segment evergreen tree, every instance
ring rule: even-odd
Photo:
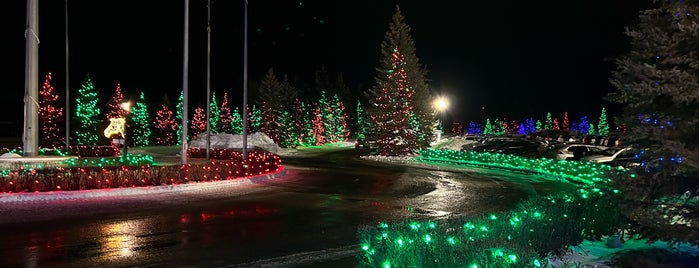
[[[100,121],[98,118],[100,115],[100,110],[98,106],[98,96],[97,91],[90,75],[88,74],[84,79],[76,97],[76,105],[75,114],[77,127],[75,131],[76,137],[76,143],[79,145],[96,145],[99,139],[97,127]]]
[[[308,146],[316,145],[317,141],[314,132],[315,130],[313,122],[317,115],[314,113],[315,109],[310,105],[305,104],[304,102],[300,102],[301,107],[301,111],[303,115],[302,129],[303,139],[303,145]]]
[[[356,133],[357,139],[365,139],[368,127],[367,124],[366,115],[360,101],[357,102],[356,110],[357,118],[356,129]]]
[[[223,100],[222,101],[220,111],[220,116],[221,132],[228,133],[236,134],[231,131],[231,124],[233,120],[233,118],[230,107],[229,102],[229,100],[227,92],[224,92]]]
[[[350,134],[347,122],[347,117],[344,105],[337,94],[334,94],[332,102],[331,109],[334,127],[333,131],[332,140],[333,142],[346,141]]]
[[[327,142],[332,142],[332,138],[335,127],[334,122],[332,110],[330,103],[326,96],[326,91],[321,91],[319,99],[317,103],[318,110],[319,122],[322,127],[323,131],[316,134],[316,139],[322,140],[321,144]]]
[[[119,83],[117,83],[114,95],[113,96],[108,103],[108,107],[109,109],[107,115],[107,119],[114,118],[126,118],[127,111],[123,108],[122,104],[124,103],[124,96],[121,87]]]
[[[183,105],[184,95],[183,91],[181,91],[175,108],[176,120],[177,128],[175,133],[176,137],[176,144],[181,146],[182,142],[182,129],[183,109]],[[191,133],[188,133],[187,141],[188,140],[190,135],[191,137]]]
[[[553,129],[553,125],[552,116],[550,112],[547,112],[546,119],[544,126],[545,130],[551,130]]]
[[[209,126],[212,133],[217,133],[221,132],[221,111],[218,105],[216,94],[214,91],[211,96],[212,98],[209,104],[209,111],[210,115],[209,122]]]
[[[557,118],[554,118],[552,125],[552,129],[555,130],[560,130],[560,128],[559,123]]]
[[[495,119],[493,124],[493,128],[492,135],[497,135],[495,136],[504,135],[505,133],[505,122],[500,120],[501,119]]]
[[[622,211],[629,223],[632,232],[652,241],[661,240],[699,244],[699,232],[696,226],[698,211],[696,202],[689,202],[688,198],[680,198],[683,194],[691,196],[696,188],[697,171],[699,166],[699,85],[699,9],[695,0],[670,0],[666,1],[655,1],[656,7],[640,13],[636,24],[626,29],[626,34],[630,39],[631,51],[617,59],[617,67],[610,82],[619,90],[609,96],[610,100],[625,105],[619,123],[627,128],[624,142],[642,149],[649,148],[638,154],[643,170],[637,170],[635,178],[618,178],[612,181],[621,191]]]
[[[151,120],[150,116],[148,112],[147,105],[144,94],[145,93],[141,92],[138,100],[134,106],[131,111],[131,118],[134,124],[132,132],[134,146],[141,147],[150,145],[151,133]]]
[[[543,130],[543,126],[540,120],[536,120],[536,124],[535,125],[536,131],[540,131]]]
[[[526,133],[526,129],[525,125],[527,125],[523,122],[519,124],[519,128],[517,129],[517,133],[521,135],[527,134]]]
[[[410,32],[410,28],[405,22],[398,5],[385,35],[385,39],[381,44],[382,61],[376,78],[377,84],[367,93],[371,104],[367,110],[372,124],[372,135],[377,136],[378,153],[382,155],[409,155],[429,146],[432,136],[435,118],[431,103],[432,98],[428,89],[426,76],[427,72],[419,61],[415,53],[415,47]],[[409,123],[413,114],[417,121],[417,125]]]
[[[325,125],[323,122],[322,109],[319,105],[315,105],[315,109],[312,109],[311,126],[311,133],[315,140],[315,145],[324,145],[327,141],[325,135],[326,134],[325,129]]]
[[[231,130],[231,134],[235,134],[238,135],[242,134],[243,130],[243,123],[242,116],[240,112],[238,107],[236,107],[233,112],[232,115],[232,119],[230,125]]]
[[[279,134],[277,122],[277,117],[270,106],[264,100],[261,105],[261,116],[260,131],[264,133],[271,139],[276,143],[279,144],[281,137]]]
[[[451,130],[451,134],[454,136],[462,135],[463,133],[463,128],[462,123],[454,119]]]
[[[191,137],[195,137],[195,138],[200,134],[205,132],[206,130],[206,118],[205,109],[200,106],[199,106],[195,108],[195,112],[192,120],[190,129],[191,133]]]
[[[580,119],[580,123],[576,126],[578,126],[577,130],[581,133],[584,134],[588,134],[589,130],[589,122],[587,118],[587,116],[582,116]]]
[[[248,132],[250,133],[259,132],[261,129],[261,111],[257,106],[253,105],[252,110],[248,117],[249,118],[251,122],[249,123],[252,132]]]
[[[173,111],[164,103],[162,103],[160,110],[156,113],[156,117],[154,122],[156,141],[156,145],[163,145],[167,146],[176,144],[175,135],[177,128],[177,123],[175,118],[173,118]]]
[[[39,93],[39,105],[38,112],[40,135],[40,146],[44,148],[55,148],[59,147],[64,143],[64,139],[62,135],[62,129],[59,124],[59,123],[64,121],[63,107],[59,107],[58,99],[59,97],[55,91],[51,83],[52,79],[52,75],[50,71],[46,76],[44,83]]]
[[[595,125],[593,123],[589,123],[589,127],[588,132],[587,134],[592,135],[597,135],[597,130],[596,132]]]
[[[487,118],[486,121],[485,126],[483,131],[483,135],[490,135],[494,134],[494,130],[493,127],[489,118]]]
[[[564,130],[570,130],[571,127],[569,119],[568,114],[567,112],[564,112],[563,127]],[[574,124],[573,125],[574,127]]]
[[[606,110],[605,107],[603,107],[601,113],[598,123],[598,134],[603,136],[607,136],[609,133],[609,126],[607,120]]]
[[[532,133],[536,132],[536,127],[533,118],[530,118],[525,120],[524,128],[525,132],[524,134],[532,134]]]

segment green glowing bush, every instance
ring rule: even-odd
[[[547,256],[557,253],[570,246],[579,244],[585,239],[592,239],[615,233],[620,227],[618,208],[606,195],[594,195],[590,198],[575,198],[570,195],[565,194],[554,197],[536,197],[520,204],[516,209],[467,219],[453,219],[442,222],[428,221],[405,221],[391,224],[380,223],[378,227],[364,227],[359,230],[358,235],[362,254],[358,257],[358,267],[428,267],[546,267]]]

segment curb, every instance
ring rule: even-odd
[[[187,191],[196,187],[197,190],[244,185],[265,182],[285,175],[287,170],[282,167],[280,171],[276,171],[271,173],[227,180],[202,182],[193,182],[184,184],[140,187],[126,188],[117,188],[97,189],[73,191],[58,191],[42,192],[20,193],[0,193],[0,204],[5,203],[15,203],[45,201],[84,199],[113,197],[124,197],[131,196],[148,195],[164,193],[174,193]]]

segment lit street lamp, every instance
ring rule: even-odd
[[[444,130],[444,123],[445,125],[444,118],[444,114],[447,109],[448,109],[449,105],[449,100],[445,97],[441,96],[434,100],[433,104],[434,108],[440,115],[440,132],[438,132],[438,141],[441,137],[441,134]]]
[[[120,154],[124,157],[126,157],[127,151],[127,134],[126,136],[127,131],[126,128],[128,124],[127,122],[128,122],[127,118],[130,113],[131,106],[131,102],[124,102],[120,105],[125,112],[124,119],[123,132],[122,137],[123,135],[124,144],[122,150],[122,154]]]

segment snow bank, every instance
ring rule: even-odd
[[[215,149],[243,149],[243,136],[225,133],[219,133],[213,134],[210,135],[210,148]],[[273,153],[278,153],[281,149],[272,139],[262,132],[256,132],[251,134],[247,135],[247,148],[260,148]],[[201,133],[189,142],[188,146],[191,148],[206,148],[206,133]]]

